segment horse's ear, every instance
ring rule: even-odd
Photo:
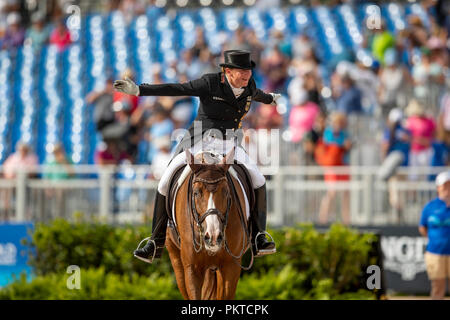
[[[187,149],[186,148],[185,154],[186,152],[186,160],[189,165],[191,169],[194,173],[198,170],[200,165],[195,163],[195,159],[192,153]]]
[[[222,166],[225,172],[227,172],[231,164],[235,163],[234,162],[235,151],[235,147],[233,147],[229,153],[223,158],[221,162],[221,166]]]

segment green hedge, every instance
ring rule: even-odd
[[[151,265],[142,262],[134,258],[132,253],[140,241],[151,234],[151,227],[147,226],[115,226],[107,224],[86,222],[81,219],[73,223],[58,218],[49,224],[37,224],[31,236],[31,242],[23,241],[30,249],[30,257],[29,262],[37,275],[46,275],[52,273],[64,273],[69,265],[76,265],[83,269],[103,267],[106,273],[150,275],[156,273],[168,275],[172,273],[172,268],[167,253],[157,264]]]
[[[66,283],[70,276],[69,274],[52,273],[45,276],[37,276],[29,283],[24,276],[0,291],[0,299],[43,300],[89,300],[93,299],[122,300],[142,300],[146,299],[157,300],[164,300],[183,299],[177,288],[174,277],[170,275],[160,275],[154,274],[150,276],[128,275],[120,275],[112,273],[106,273],[103,267],[95,269],[81,269],[81,282],[80,289],[68,289]],[[350,293],[338,294],[333,287],[331,279],[319,280],[314,288],[308,291],[303,286],[307,279],[306,274],[297,271],[292,265],[288,264],[279,272],[271,271],[262,278],[254,274],[244,276],[239,282],[235,298],[240,300],[315,299],[375,299],[374,295],[366,290]]]
[[[181,299],[181,295],[176,288],[176,284],[171,276],[161,276],[156,273],[150,276],[140,276],[136,274],[130,275],[120,275],[113,273],[107,273],[103,267],[98,268],[81,269],[80,274],[80,289],[67,289],[67,282],[70,276],[68,273],[53,273],[43,276],[37,276],[31,282],[27,282],[26,277],[22,275],[17,281],[0,290],[0,299],[17,299],[48,300],[97,300],[104,299],[108,300],[127,299],[150,299],[154,300]]]
[[[32,253],[30,263],[34,268],[36,276],[30,283],[23,277],[0,291],[0,299],[180,299],[168,254],[164,253],[162,259],[151,265],[142,262],[132,257],[132,252],[140,240],[149,235],[150,227],[115,226],[79,221],[73,224],[63,220],[56,220],[48,225],[40,224],[36,226],[29,244]],[[325,233],[320,233],[310,225],[302,225],[270,231],[277,244],[277,254],[255,259],[253,268],[249,271],[243,271],[238,285],[236,299],[376,299],[376,293],[365,289],[366,265],[376,264],[376,257],[373,251],[376,236],[372,234],[362,234],[336,223]],[[81,290],[69,290],[66,286],[67,279],[70,275],[66,273],[68,265],[78,265],[81,269]],[[246,256],[244,264],[249,262]]]
[[[377,236],[370,233],[363,234],[339,224],[333,224],[326,233],[321,233],[308,223],[294,228],[285,228],[271,231],[276,243],[279,254],[271,255],[256,260],[251,272],[262,275],[271,270],[279,271],[288,264],[292,264],[295,269],[305,274],[306,279],[303,285],[306,289],[312,289],[318,286],[319,281],[326,280],[331,280],[333,289],[338,293],[356,291],[360,288],[365,287],[367,266],[377,264],[378,258],[375,251]]]

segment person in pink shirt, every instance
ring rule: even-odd
[[[411,132],[411,148],[409,161],[411,166],[430,166],[432,154],[432,144],[436,129],[436,125],[434,120],[425,114],[425,108],[417,100],[413,99],[407,106],[406,111],[408,118],[406,121],[406,129]]]
[[[14,179],[18,170],[24,169],[31,168],[38,165],[38,159],[36,155],[32,153],[30,147],[26,144],[22,142],[19,142],[16,148],[16,152],[10,155],[5,161],[3,165],[3,173],[5,178],[10,179]]]
[[[64,51],[72,42],[71,34],[69,30],[67,28],[64,22],[64,19],[58,19],[56,23],[55,28],[52,32],[50,36],[50,44],[56,45],[58,47],[59,51]]]
[[[289,117],[289,124],[290,130],[292,134],[291,141],[295,143],[300,143],[305,133],[309,132],[312,129],[316,119],[320,111],[319,107],[316,103],[309,101],[305,101],[298,105],[294,106],[291,110]]]
[[[3,164],[3,174],[4,178],[8,179],[12,179],[16,178],[16,175],[19,170],[28,169],[32,169],[33,167],[38,165],[38,159],[36,155],[32,153],[30,147],[26,144],[20,141],[16,146],[16,152],[12,154],[7,158]],[[6,188],[2,193],[3,209],[0,213],[0,221],[6,221],[10,219],[14,214],[12,205],[13,193],[12,189]],[[29,176],[33,176],[32,172]]]

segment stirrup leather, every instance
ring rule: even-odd
[[[148,237],[144,239],[138,244],[138,246],[136,250],[138,250],[141,248],[141,244],[145,241],[147,241],[146,245],[149,241],[153,243],[154,247],[153,253],[150,258],[150,259],[143,258],[136,255],[137,254],[132,254],[135,255],[133,256],[140,260],[150,264],[152,263],[156,254],[156,248],[157,248],[156,244],[154,240],[150,239],[150,237]]]
[[[262,232],[258,232],[254,239],[255,243],[256,257],[259,257],[264,255],[271,254],[276,252],[276,247],[272,249],[264,249],[260,250],[258,249],[258,245],[257,238],[261,235],[266,235],[271,238],[271,242],[275,243],[273,238],[269,233],[265,231],[260,231]]]

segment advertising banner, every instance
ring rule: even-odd
[[[0,287],[12,282],[15,276],[19,278],[21,273],[25,272],[30,279],[31,275],[31,267],[27,265],[28,258],[27,249],[21,242],[24,238],[30,239],[30,232],[33,228],[33,223],[0,223]]]
[[[382,257],[382,270],[384,279],[385,290],[401,293],[419,295],[429,295],[430,291],[430,285],[425,266],[424,255],[428,240],[420,235],[417,226],[381,226],[379,227],[372,227],[356,228],[361,230],[374,232],[380,235],[380,241]]]

